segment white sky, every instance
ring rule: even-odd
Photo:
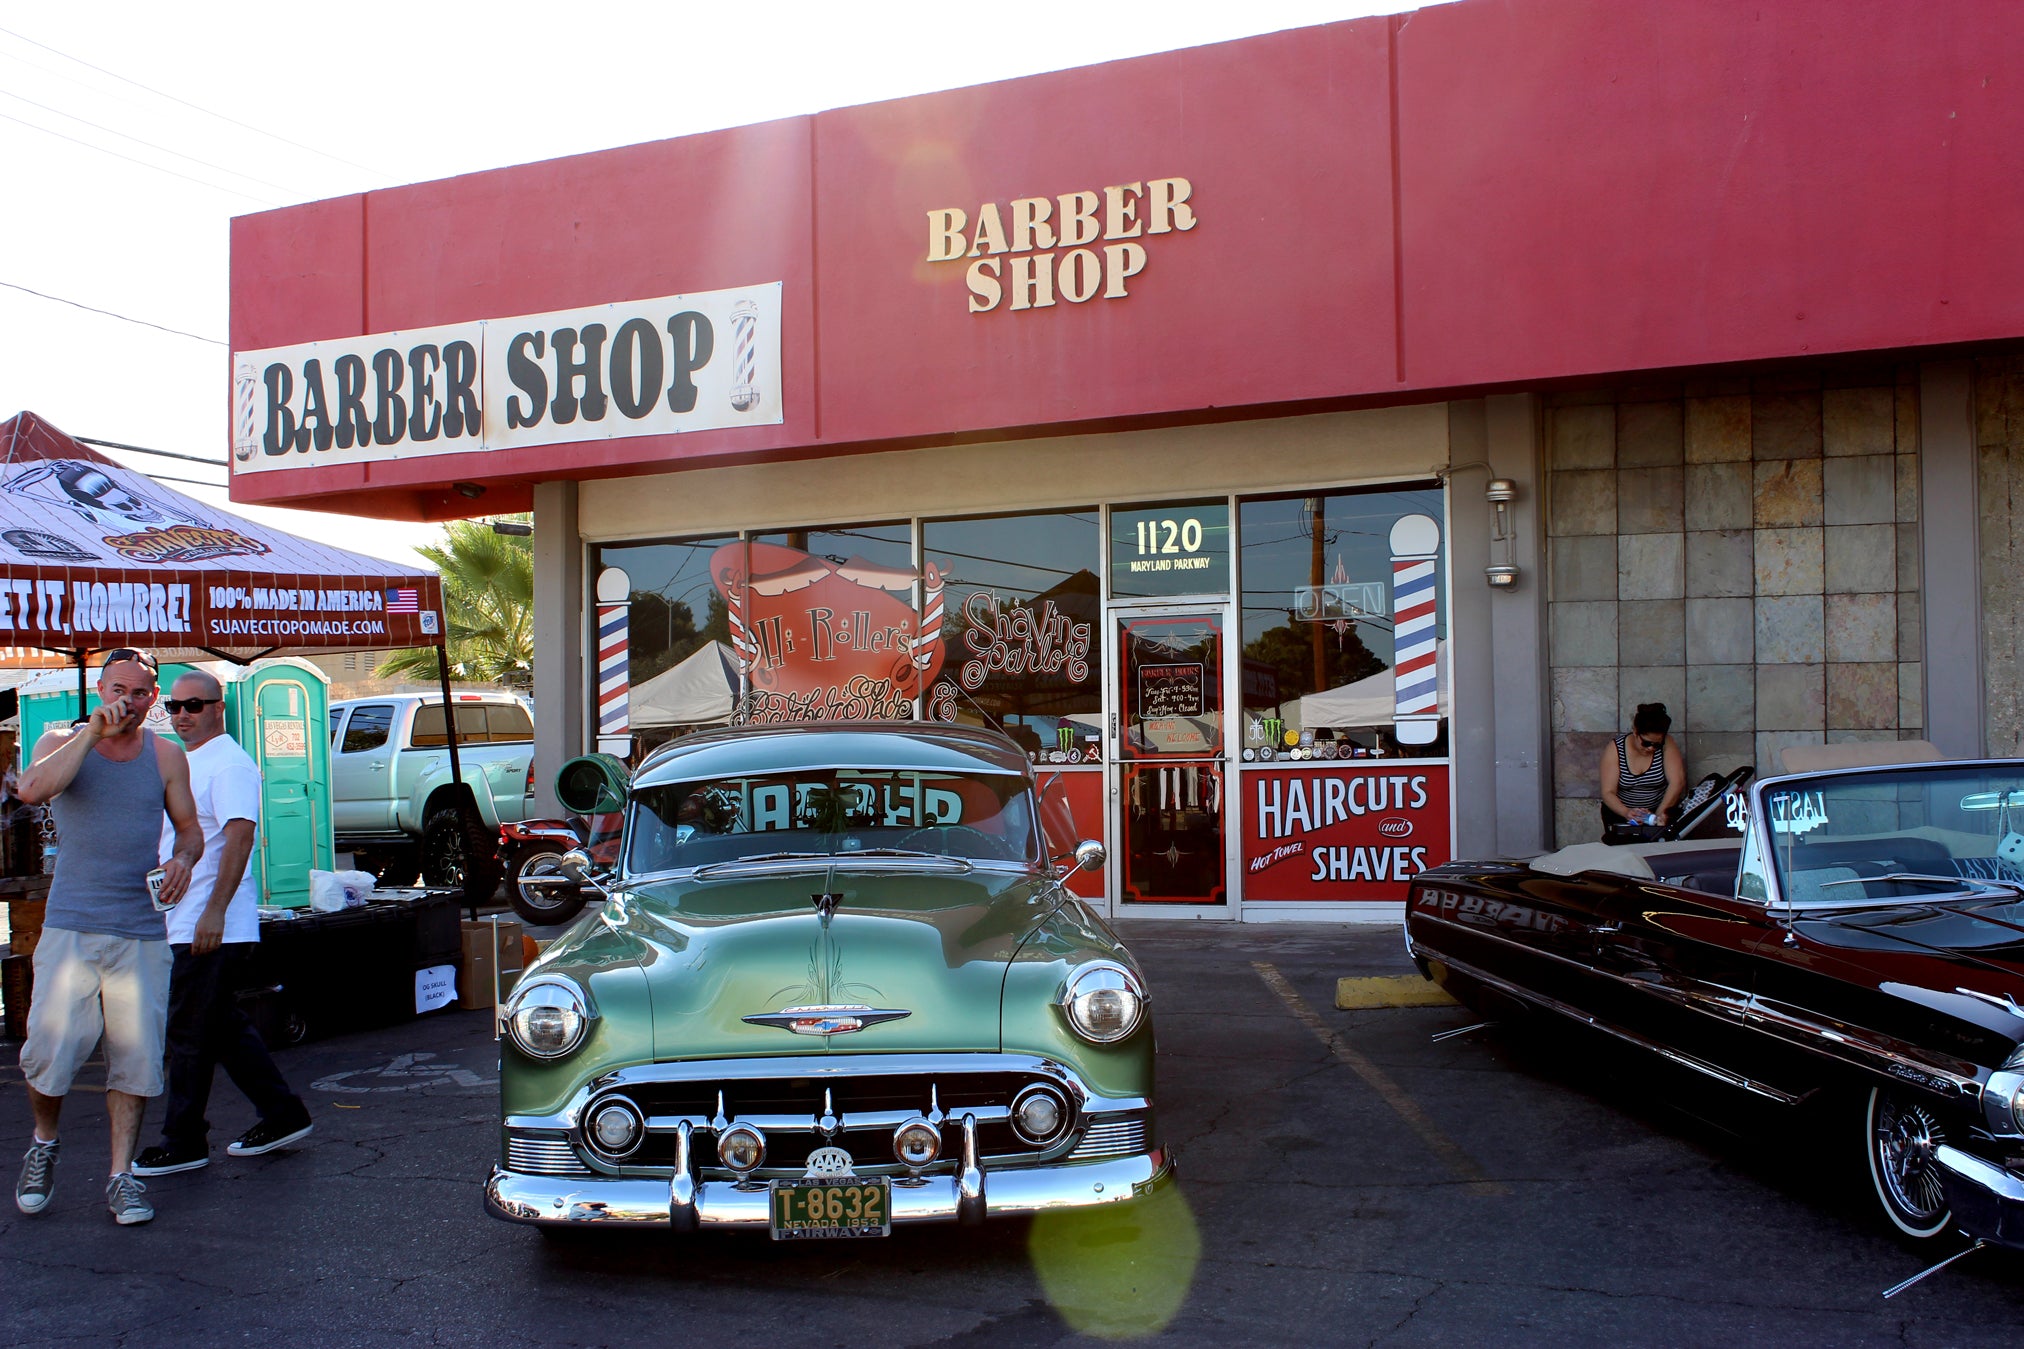
[[[222,459],[227,454],[229,375],[227,348],[77,309],[25,289],[221,341],[227,336],[229,219],[234,215],[348,193],[1412,7],[1408,0],[1269,0],[1248,4],[1097,0],[1040,10],[889,0],[744,0],[733,6],[696,0],[456,3],[362,0],[327,3],[0,0],[0,153],[7,203],[0,215],[0,419],[32,409],[72,434]],[[243,514],[315,538],[407,563],[441,528],[234,505]],[[223,483],[219,468],[109,452],[148,473]],[[225,491],[177,484],[201,500],[224,503]]]

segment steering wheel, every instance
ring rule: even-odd
[[[997,839],[973,827],[959,824],[926,826],[909,831],[896,842],[898,847],[920,851],[933,851],[943,855],[968,856],[990,858],[1002,858],[1002,852]],[[952,836],[962,836],[971,842],[971,849],[968,853],[951,852]]]

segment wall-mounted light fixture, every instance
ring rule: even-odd
[[[1503,560],[1485,568],[1487,584],[1496,590],[1516,587],[1520,574],[1513,562],[1515,531],[1510,520],[1510,508],[1517,495],[1517,484],[1511,479],[1492,477],[1485,485],[1485,499],[1494,509],[1492,542],[1503,544]]]
[[[527,522],[496,520],[491,523],[492,532],[501,535],[521,537],[530,537],[534,532],[533,525]]]
[[[466,498],[475,500],[485,494],[486,489],[483,485],[471,482],[457,482],[452,485],[454,491],[459,495]]]

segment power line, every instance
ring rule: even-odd
[[[1,118],[84,147],[93,149],[113,157],[226,194],[272,207],[283,204],[271,199],[229,188],[112,150],[5,113],[0,113]]]
[[[0,32],[35,47],[142,90],[229,124],[332,161],[389,180],[394,176],[249,124],[156,89],[0,26]]]
[[[0,279],[0,286],[87,311],[214,345],[229,346],[226,342],[132,317],[116,312],[88,305],[62,297],[52,295]]]
[[[209,466],[228,467],[227,461],[223,457],[209,458],[92,438],[79,436],[73,438],[83,443],[103,448],[114,449],[180,460]]]
[[[140,138],[5,90],[0,90],[1,95],[54,114],[80,124],[205,167],[217,170],[276,190],[294,196],[295,189],[250,175],[220,164],[216,164]]]

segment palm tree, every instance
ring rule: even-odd
[[[422,546],[416,550],[438,568],[442,581],[450,665],[454,679],[501,683],[525,689],[531,685],[533,646],[533,563],[531,538],[493,532],[490,520],[467,520],[448,523],[441,543]],[[381,675],[412,675],[433,679],[438,671],[434,647],[401,650],[379,667]],[[500,518],[528,521],[525,514]]]

